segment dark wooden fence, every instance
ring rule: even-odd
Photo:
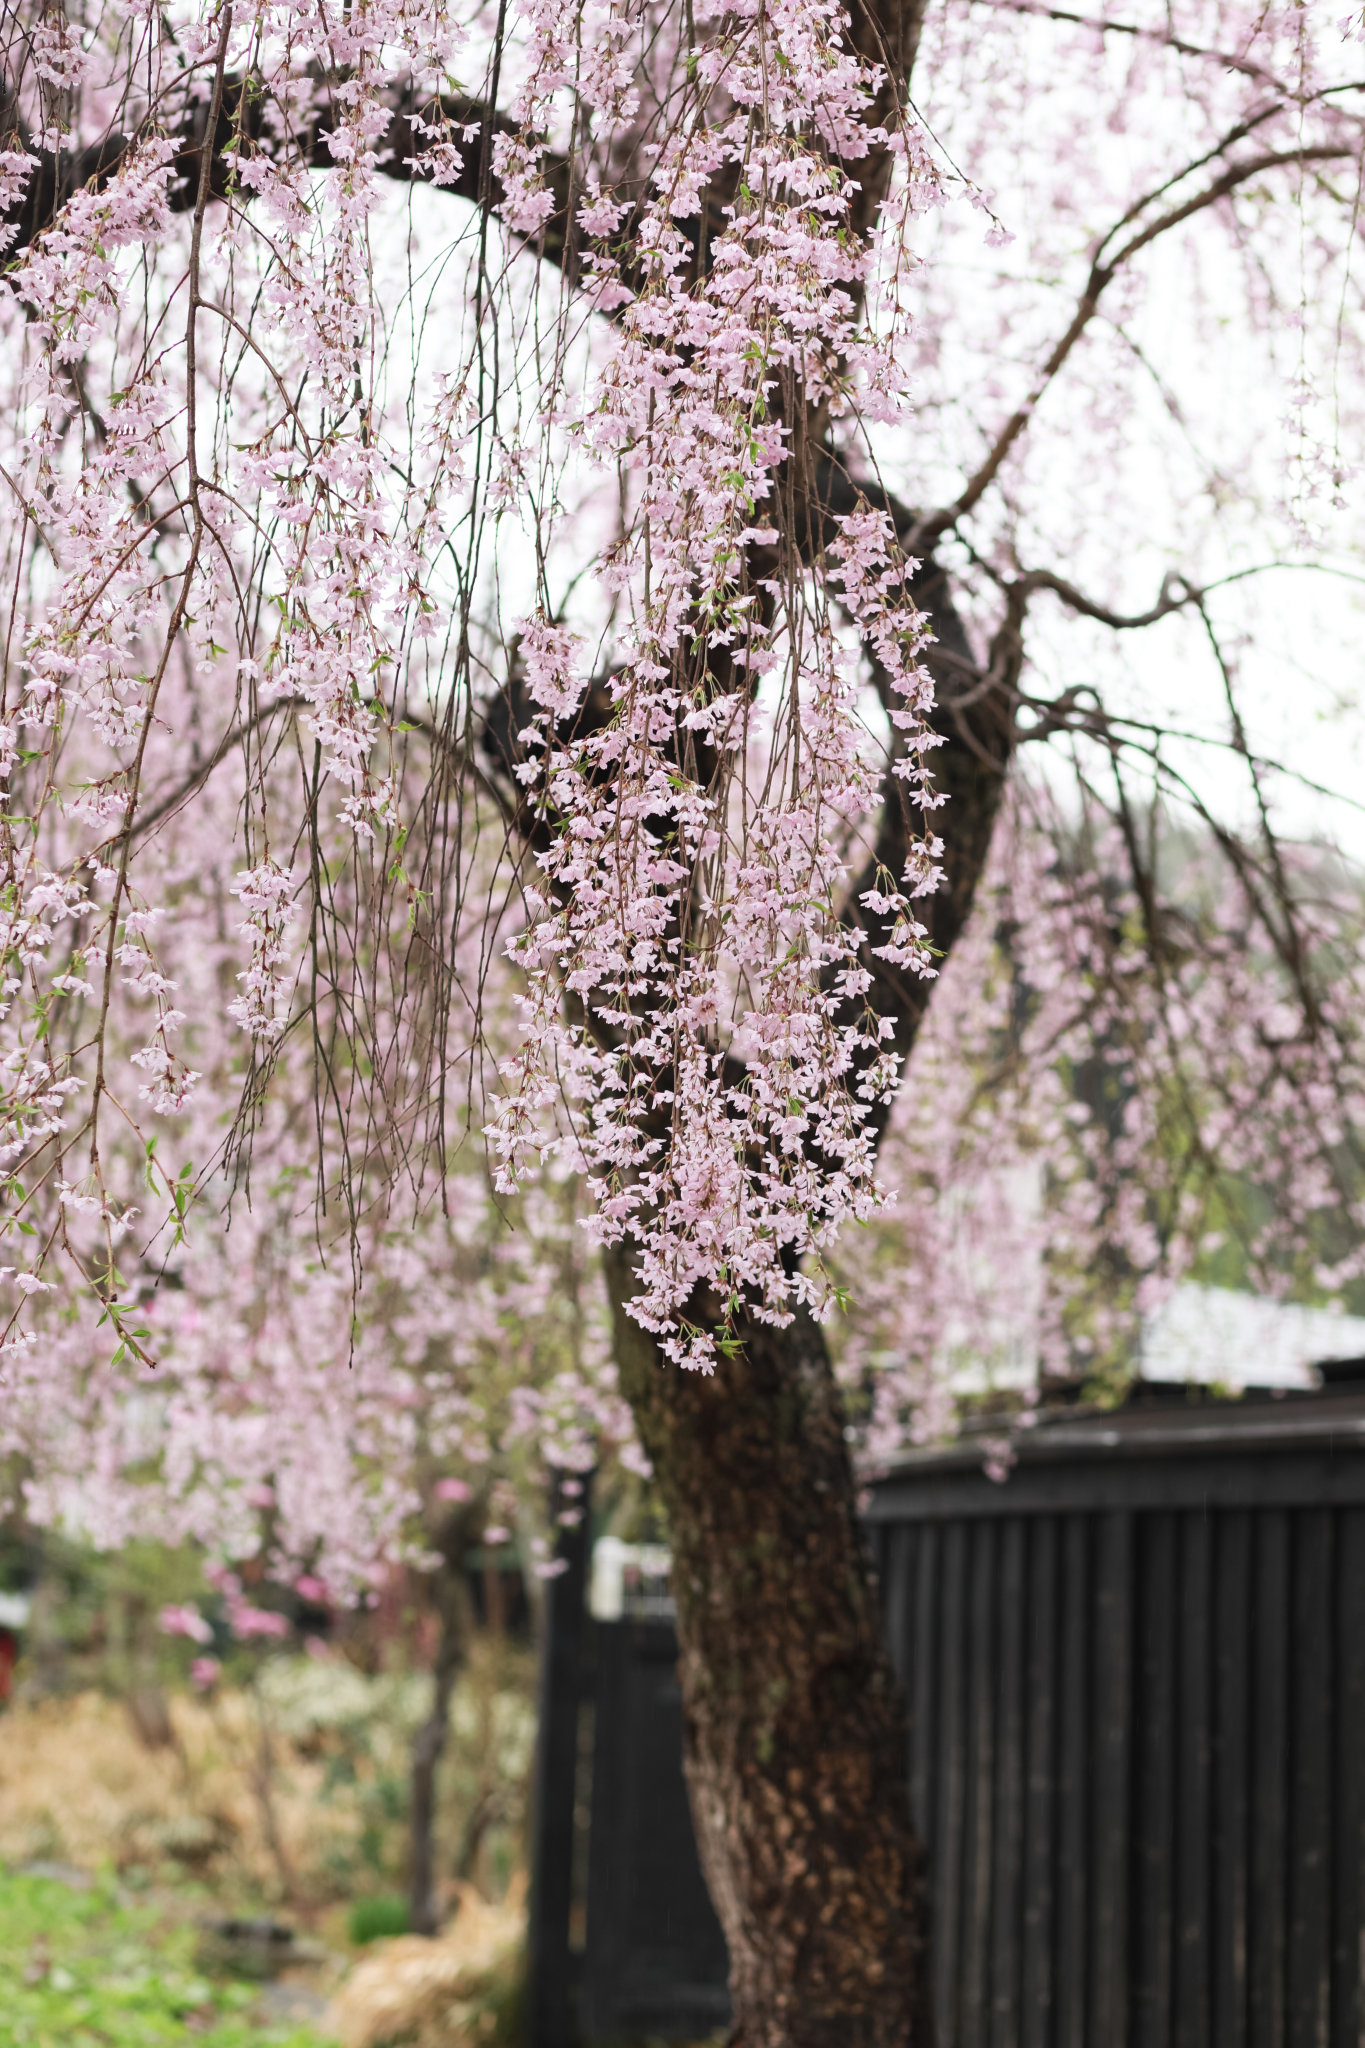
[[[1365,1388],[1291,1400],[1130,1408],[1113,1416],[1044,1423],[1021,1439],[1017,1466],[1003,1485],[987,1480],[971,1447],[919,1455],[875,1489],[867,1520],[884,1598],[889,1645],[910,1705],[910,1794],[931,1867],[934,2010],[942,2048],[1365,2048]],[[611,2021],[592,1983],[648,1982],[649,2032],[682,2032],[698,2013],[723,1982],[723,1949],[698,1931],[694,1851],[660,1853],[665,1835],[640,1822],[646,1785],[677,1839],[680,1722],[635,1668],[624,1635],[584,1687],[607,1722],[591,1802],[583,2021]],[[693,1932],[672,1954],[647,1931],[671,1923],[676,1891]],[[533,2048],[558,2048],[576,2035],[566,2031],[532,2035]]]
[[[911,1704],[911,1801],[931,1858],[934,2008],[940,2048],[1360,2048],[1365,2026],[1362,1984],[1365,1890],[1365,1401],[1318,1396],[1298,1402],[1143,1411],[1038,1429],[1006,1484],[994,1485],[960,1453],[924,1457],[878,1488],[869,1514],[892,1655]]]
[[[597,1625],[592,1793],[580,2021],[585,2039],[613,2043],[647,2037],[696,2040],[709,2034],[729,2018],[727,1947],[701,1873],[681,1763],[683,1730],[681,1694],[676,1673],[677,1640],[671,1623],[626,1619]]]

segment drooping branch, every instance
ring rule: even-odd
[[[991,4],[1007,12],[1080,27],[1102,36],[1112,35],[1155,43],[1178,54],[1214,64],[1221,70],[1238,72],[1249,78],[1271,84],[1281,91],[1288,89],[1266,69],[1242,53],[1223,50],[1182,38],[1173,33],[1169,17],[1158,29],[1132,22],[1117,21],[1103,15],[1088,15],[1031,0],[991,0]]]
[[[1140,201],[1102,241],[1070,322],[1051,351],[1029,389],[1028,395],[1005,422],[984,459],[953,503],[922,518],[909,539],[915,551],[926,550],[974,509],[996,478],[1011,451],[1027,429],[1038,406],[1095,315],[1105,289],[1136,254],[1169,231],[1236,192],[1251,179],[1267,171],[1318,161],[1342,161],[1356,152],[1344,143],[1307,146],[1292,150],[1264,152],[1232,166],[1190,199],[1172,208],[1128,238],[1116,252],[1106,258],[1102,252],[1122,228],[1152,203],[1155,193]],[[1172,178],[1157,190],[1162,193],[1179,180]],[[1246,133],[1244,124],[1235,132]]]
[[[338,91],[348,79],[342,72],[315,79],[313,105],[307,113],[280,109],[252,76],[227,78],[211,139],[206,136],[208,113],[202,100],[189,100],[168,129],[175,144],[167,199],[172,213],[192,211],[200,185],[202,151],[210,149],[209,192],[216,199],[250,200],[236,180],[235,149],[239,143],[317,172],[336,168],[331,145],[340,125]],[[495,211],[506,196],[492,163],[494,139],[520,133],[517,122],[491,102],[471,95],[430,94],[410,81],[390,89],[390,126],[377,145],[377,169],[402,184],[427,179],[437,129],[456,136],[462,164],[455,179],[442,178],[438,189]],[[129,132],[113,131],[76,150],[36,149],[12,89],[0,84],[0,148],[19,146],[38,160],[22,196],[2,219],[15,230],[10,257],[52,226],[68,198],[83,188],[103,190],[146,134],[168,132],[163,112]],[[869,127],[886,125],[903,105],[928,0],[887,0],[883,6],[856,0],[850,11],[849,43],[865,60],[882,68],[882,85],[866,114]],[[539,161],[555,205],[538,234],[522,245],[551,265],[574,264],[575,238],[569,216],[574,189],[572,159],[551,149]],[[894,160],[890,149],[878,149],[859,160],[859,187],[851,223],[863,239],[874,230]],[[701,216],[692,223],[703,262],[707,225],[718,220],[733,191],[706,193]]]
[[[208,115],[203,99],[189,98],[168,129],[175,145],[167,198],[172,213],[192,211],[200,187],[202,151],[210,149],[209,190],[212,197],[246,202],[251,196],[236,183],[235,151],[241,144],[319,172],[336,167],[331,145],[339,129],[340,93],[350,75],[341,71],[315,77],[313,105],[306,113],[280,108],[252,75],[227,78],[210,139],[206,134]],[[492,99],[421,91],[411,80],[389,91],[390,125],[376,148],[377,169],[403,184],[426,179],[437,131],[457,137],[461,166],[455,179],[441,178],[439,189],[496,211],[506,195],[493,166],[493,141],[520,133],[517,122]],[[0,83],[0,148],[20,147],[38,161],[22,196],[2,219],[13,231],[10,258],[54,224],[65,202],[78,190],[103,190],[146,134],[168,132],[164,109],[130,132],[114,130],[76,150],[36,149],[12,88]],[[893,127],[904,106],[928,0],[852,0],[848,43],[865,62],[880,69],[881,83],[865,115],[868,128]],[[537,235],[522,244],[541,259],[574,270],[577,238],[570,214],[575,188],[572,157],[550,149],[540,156],[541,172],[555,203]],[[850,227],[864,240],[874,231],[895,159],[891,149],[879,147],[860,158]],[[696,234],[699,264],[705,265],[707,237],[733,196],[733,180],[705,193],[699,217],[686,225]],[[622,231],[628,241],[632,222],[629,215]]]

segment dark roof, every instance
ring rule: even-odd
[[[1276,1399],[1143,1399],[1142,1392],[1118,1409],[1044,1412],[1030,1428],[1004,1417],[975,1423],[949,1444],[911,1451],[875,1484],[868,1518],[874,1521],[1130,1507],[1187,1508],[1208,1505],[1308,1505],[1365,1501],[1365,1383],[1356,1382]],[[1006,1479],[990,1480],[982,1467],[991,1450],[1007,1437],[1014,1461]]]

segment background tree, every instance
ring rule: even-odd
[[[1019,5],[503,6],[457,22],[439,6],[132,5],[98,15],[16,12],[6,55],[6,650],[6,1220],[35,1238],[6,1347],[56,1359],[41,1290],[93,1289],[128,1374],[157,1356],[118,1270],[137,1170],[177,1224],[187,1185],[161,1168],[144,1123],[185,1114],[222,1011],[172,1007],[177,884],[147,849],[183,816],[186,874],[217,868],[224,830],[210,791],[229,762],[240,897],[214,944],[243,943],[230,1015],[254,1045],[228,1144],[244,1174],[294,1052],[311,1072],[315,1185],[354,1245],[384,1208],[435,1209],[459,1147],[488,1130],[504,1197],[551,1151],[587,1177],[612,1305],[618,1373],[670,1517],[698,1836],[732,1955],[738,2038],[750,2046],[918,2040],[926,2028],[919,1865],[904,1794],[904,1741],[858,1527],[844,1411],[823,1335],[840,1227],[878,1213],[875,1149],[977,899],[1022,743],[1081,778],[1060,809],[1063,859],[1002,843],[1027,986],[1069,994],[1071,1032],[1127,1047],[1129,1165],[1174,1102],[1191,1145],[1239,1139],[1252,1101],[1287,1147],[1230,1160],[1288,1215],[1349,1195],[1354,1029],[1333,981],[1353,964],[1354,917],[1314,902],[1279,832],[1280,785],[1248,726],[1238,674],[1272,646],[1251,571],[1285,561],[1321,567],[1358,422],[1352,270],[1361,141],[1351,46],[1325,12],[1199,4],[1116,19]],[[1071,1175],[1077,1211],[1170,1268],[1201,1207],[1102,1185],[1110,1117]],[[1156,856],[1157,796],[1191,801],[1222,851],[1208,908],[1181,912]],[[1193,1088],[1174,1026],[1181,1013],[1240,1023]],[[1231,751],[1248,801],[1195,769],[1213,739]],[[1103,647],[1154,633],[1167,681]],[[143,1111],[118,1048],[145,1016]]]

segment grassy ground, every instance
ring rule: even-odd
[[[0,2048],[162,2048],[162,2044],[202,2043],[204,2048],[318,2048],[324,2037],[299,2024],[274,2024],[262,2013],[259,1992],[252,1985],[209,1980],[194,1968],[194,1924],[163,1906],[130,1902],[111,1878],[96,1880],[84,1891],[47,1878],[0,1872]]]

